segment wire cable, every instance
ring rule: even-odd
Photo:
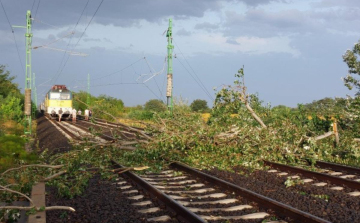
[[[1,0],[0,1],[1,5],[3,9],[4,13],[6,17],[11,30],[13,35],[14,42],[16,47],[19,60],[20,64],[24,74],[25,76],[25,72],[24,68],[20,55],[18,46],[16,41],[16,37],[15,36],[13,27],[12,27],[8,17],[5,9],[3,4]]]
[[[98,80],[104,78],[104,77],[108,77],[115,74],[119,72],[121,72],[126,69],[132,66],[142,60],[146,58],[144,57],[142,58],[141,58],[127,66],[123,68],[122,69],[111,73],[97,78],[93,78],[92,81],[94,80]]]
[[[36,0],[34,0],[32,5],[31,12],[33,11],[33,8],[35,4]]]
[[[37,6],[37,9],[36,9],[34,18],[36,18],[39,7],[41,0],[39,0],[39,2]]]
[[[66,54],[66,52],[64,52],[63,57],[62,57],[60,65],[57,71],[53,77],[54,78],[51,78],[56,80],[54,82],[58,79],[57,78],[61,73],[63,69],[63,67],[61,70],[61,67],[64,61]],[[74,32],[79,23],[84,12],[87,7],[90,0],[88,0],[84,7],[78,20],[73,29]],[[67,51],[69,47],[73,37],[73,35],[72,35],[68,42],[66,49]],[[69,54],[68,56],[65,63],[64,64],[64,68],[70,56]],[[56,79],[55,79],[55,76],[57,76]]]
[[[185,57],[178,45],[177,45],[175,41],[174,41],[176,46],[179,50],[185,61],[192,71],[196,77],[196,78],[192,75],[186,67],[182,64],[180,60],[178,60],[181,64],[187,71],[195,81],[196,81],[199,86],[206,94],[211,100],[215,100],[214,99],[211,95],[194,70],[188,62]]]
[[[104,1],[105,0],[102,0],[96,10],[88,24],[81,35],[74,47],[73,47],[71,51],[73,51],[76,47],[87,30],[87,29],[91,23],[93,19],[97,13],[101,6]],[[59,74],[57,76],[55,80],[56,81],[61,74],[66,65],[68,60],[70,57],[70,55],[69,55],[66,61],[65,62],[65,63]],[[85,8],[84,9],[85,11]]]
[[[156,72],[154,75],[151,70],[152,69],[154,70],[150,65],[146,59],[145,57],[145,60],[147,64],[151,74],[153,74],[151,78],[157,75]],[[154,80],[158,89],[160,93],[160,97],[163,98],[164,98],[164,97],[160,88],[155,78]],[[145,84],[150,78],[148,79],[147,80],[143,82]],[[165,62],[164,64],[164,66],[163,71],[165,67]]]
[[[203,89],[203,88],[198,81],[199,80],[196,80],[192,74],[190,72],[184,65],[180,60],[178,60],[180,63],[184,68],[191,76],[200,87],[211,100],[215,100],[213,98],[208,91]]]

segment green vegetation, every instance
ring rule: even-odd
[[[10,72],[5,69],[7,68],[3,65],[0,65],[0,172],[12,166],[25,163],[30,163],[36,161],[36,156],[25,151],[25,143],[27,139],[20,136],[23,134],[23,128],[21,124],[23,117],[23,110],[24,96],[21,94],[17,84],[13,83],[14,77],[10,76]]]
[[[86,109],[90,109],[95,117],[102,119],[111,120],[122,115],[124,108],[124,104],[122,100],[105,95],[101,95],[97,97],[90,95],[89,94],[90,103],[88,106],[87,101],[88,93],[83,91],[78,92],[80,93],[73,92],[73,96],[74,98],[73,103],[73,107],[78,110],[80,109],[83,113]]]
[[[344,82],[346,87],[351,90],[354,86],[358,91],[359,94],[360,87],[360,83],[356,75],[360,75],[360,61],[358,61],[358,56],[360,56],[360,39],[354,46],[352,50],[347,50],[343,57],[344,62],[346,63],[349,69],[348,71],[348,75],[344,78]]]
[[[191,110],[195,112],[208,112],[209,110],[209,106],[208,108],[207,101],[205,100],[197,99],[193,101],[190,106]]]
[[[152,120],[145,130],[152,135],[152,139],[147,143],[139,143],[135,151],[128,151],[113,147],[106,147],[88,144],[81,146],[77,146],[67,153],[50,156],[45,152],[39,155],[39,162],[51,164],[57,166],[50,168],[37,168],[31,167],[9,172],[1,176],[0,185],[12,185],[12,189],[23,192],[28,193],[32,183],[41,179],[53,176],[59,173],[67,173],[49,180],[48,185],[56,186],[60,195],[71,198],[82,193],[93,173],[100,173],[104,178],[111,179],[116,178],[116,174],[112,170],[111,158],[126,166],[133,167],[149,166],[151,170],[158,171],[164,169],[171,160],[184,162],[192,166],[203,169],[216,167],[222,169],[231,170],[235,166],[241,165],[253,168],[262,168],[262,160],[266,160],[294,164],[301,163],[304,158],[312,160],[322,160],[350,165],[359,166],[360,162],[360,147],[354,138],[359,137],[359,99],[326,98],[303,105],[299,104],[296,108],[291,108],[281,105],[273,108],[269,105],[264,105],[258,94],[247,94],[244,82],[244,70],[240,69],[235,75],[235,80],[233,85],[226,86],[217,93],[214,105],[210,111],[211,117],[206,123],[198,112],[208,109],[206,103],[199,99],[194,101],[191,105],[181,99],[174,99],[174,113],[170,115],[164,103],[159,100],[150,100],[143,106],[138,106],[131,108],[125,108],[122,100],[103,95],[98,97],[90,96],[90,106],[86,104],[88,94],[84,92],[74,93],[74,107],[83,111],[88,107],[93,110],[96,117],[112,120],[121,117],[143,120]],[[34,156],[27,154],[22,150],[25,139],[16,138],[2,130],[0,138],[2,156],[8,157],[8,161],[1,161],[7,168],[11,165],[22,165],[34,162]],[[1,102],[7,101],[7,107],[14,108],[1,110],[6,115],[0,116],[8,122],[16,123],[19,114],[10,112],[20,109],[19,104],[10,98],[12,93],[2,97]],[[334,122],[338,123],[338,130],[340,134],[340,144],[335,145],[333,136],[318,140],[316,137],[332,130]],[[9,193],[1,193],[1,200],[9,201],[16,199],[16,195]],[[287,178],[286,187],[301,184],[301,180]],[[15,130],[17,125],[10,124]],[[13,80],[6,75],[7,80]],[[325,200],[326,196],[321,195]]]

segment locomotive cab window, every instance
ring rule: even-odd
[[[64,93],[52,92],[50,95],[50,99],[65,100],[70,100],[71,98],[71,94],[69,93]]]

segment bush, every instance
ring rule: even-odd
[[[163,112],[167,110],[167,108],[163,101],[156,99],[153,99],[149,100],[149,101],[145,103],[144,109],[147,111],[158,112],[158,113]]]
[[[191,110],[195,112],[206,112],[210,109],[209,108],[207,104],[207,101],[205,100],[197,99],[193,101],[190,106]]]
[[[145,120],[150,120],[154,117],[153,116],[154,113],[150,111],[138,110],[135,110],[131,111],[128,115],[128,116],[130,119]]]
[[[24,150],[25,143],[25,139],[18,136],[10,135],[0,136],[0,172],[1,172],[12,166],[17,165],[21,163],[30,163],[34,162],[37,158],[36,154],[30,154]]]

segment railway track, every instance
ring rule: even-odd
[[[298,179],[300,180],[300,176],[296,175],[299,174],[305,178],[301,180],[304,183],[310,183],[314,186],[323,187],[328,185],[330,190],[339,191],[343,191],[345,186],[349,188],[353,191],[346,193],[350,196],[360,196],[360,181],[359,177],[360,169],[349,167],[318,161],[315,165],[322,168],[328,168],[326,169],[320,169],[321,172],[317,172],[311,171],[305,169],[267,161],[264,161],[264,164],[273,168],[275,168],[268,171],[268,172],[276,174],[280,176],[287,176],[291,174],[290,178]],[[349,173],[355,173],[353,174],[347,174]]]
[[[175,217],[178,221],[195,222],[270,222],[274,223],[283,222],[328,222],[328,221],[296,209],[241,187],[189,167],[183,164],[175,162],[170,165],[169,170],[163,171],[157,174],[149,174],[138,176],[131,172],[123,172],[116,183],[121,191],[121,193],[128,194],[128,198],[134,201],[133,205],[138,207],[138,211],[145,214],[151,213],[151,216],[147,218],[147,221],[161,221],[172,222]],[[169,209],[177,214],[164,215],[162,211],[159,215],[155,213],[165,209]],[[142,190],[146,191],[145,195],[140,192]],[[122,166],[114,161],[118,167]]]
[[[143,217],[138,221],[192,222],[309,222],[329,222],[320,218],[334,220],[333,216],[328,219],[327,215],[334,215],[336,202],[329,200],[329,208],[324,209],[323,214],[315,213],[317,217],[310,210],[291,204],[296,209],[280,203],[279,195],[269,196],[259,191],[262,195],[252,192],[253,188],[246,189],[226,178],[219,185],[212,176],[205,176],[197,170],[188,171],[175,163],[169,166],[168,172],[138,176],[141,180],[132,180],[128,174],[135,174],[128,172],[122,173],[116,184],[120,191],[134,204],[138,203],[137,209],[142,212]],[[310,197],[326,194],[334,196],[327,192],[334,187],[344,187],[344,191],[332,189],[335,193],[346,193],[348,198],[343,199],[345,205],[343,213],[350,213],[359,210],[358,206],[359,202],[354,203],[357,194],[350,195],[351,191],[358,193],[356,188],[334,183],[311,176],[306,176],[302,174],[283,170],[274,166],[267,174],[279,179],[299,175],[297,179],[302,180],[311,179],[305,184],[326,183],[323,187],[315,185],[311,187],[328,189],[324,192],[295,191],[295,194],[306,192]],[[322,169],[320,174],[329,175],[336,172],[335,177],[356,182],[358,175],[356,169],[345,170],[338,167],[320,166],[325,164],[319,162],[315,165]],[[92,122],[78,121],[75,125],[70,122],[63,122],[51,121],[62,131],[78,141],[85,136],[73,134],[75,127],[84,131],[93,126]],[[347,219],[344,222],[356,222],[360,219],[355,212],[347,218],[340,215],[337,219]],[[265,190],[277,192],[277,185],[268,184]],[[112,125],[107,127],[103,124],[96,123],[100,129],[117,129]],[[151,186],[145,186],[141,181],[147,182]],[[164,194],[169,200],[160,198]],[[175,177],[185,177],[188,179],[180,179]],[[190,217],[185,213],[190,210]],[[284,186],[283,181],[279,183],[287,190]],[[107,138],[107,142],[114,139]],[[336,219],[334,222],[343,222]],[[262,198],[268,201],[263,202]],[[94,136],[89,134],[89,138]],[[351,177],[346,175],[356,175]],[[254,218],[247,220],[244,218]],[[348,219],[356,219],[352,221]]]
[[[56,120],[46,117],[48,121],[52,123],[68,140],[76,143],[80,143],[85,142],[101,144],[105,145],[112,144],[118,144],[124,149],[128,149],[132,150],[136,148],[131,146],[140,143],[147,143],[147,141],[150,137],[146,135],[143,130],[128,128],[123,127],[124,125],[112,123],[108,123],[101,121],[87,121],[79,119],[74,123],[71,121],[63,121],[59,122]]]

